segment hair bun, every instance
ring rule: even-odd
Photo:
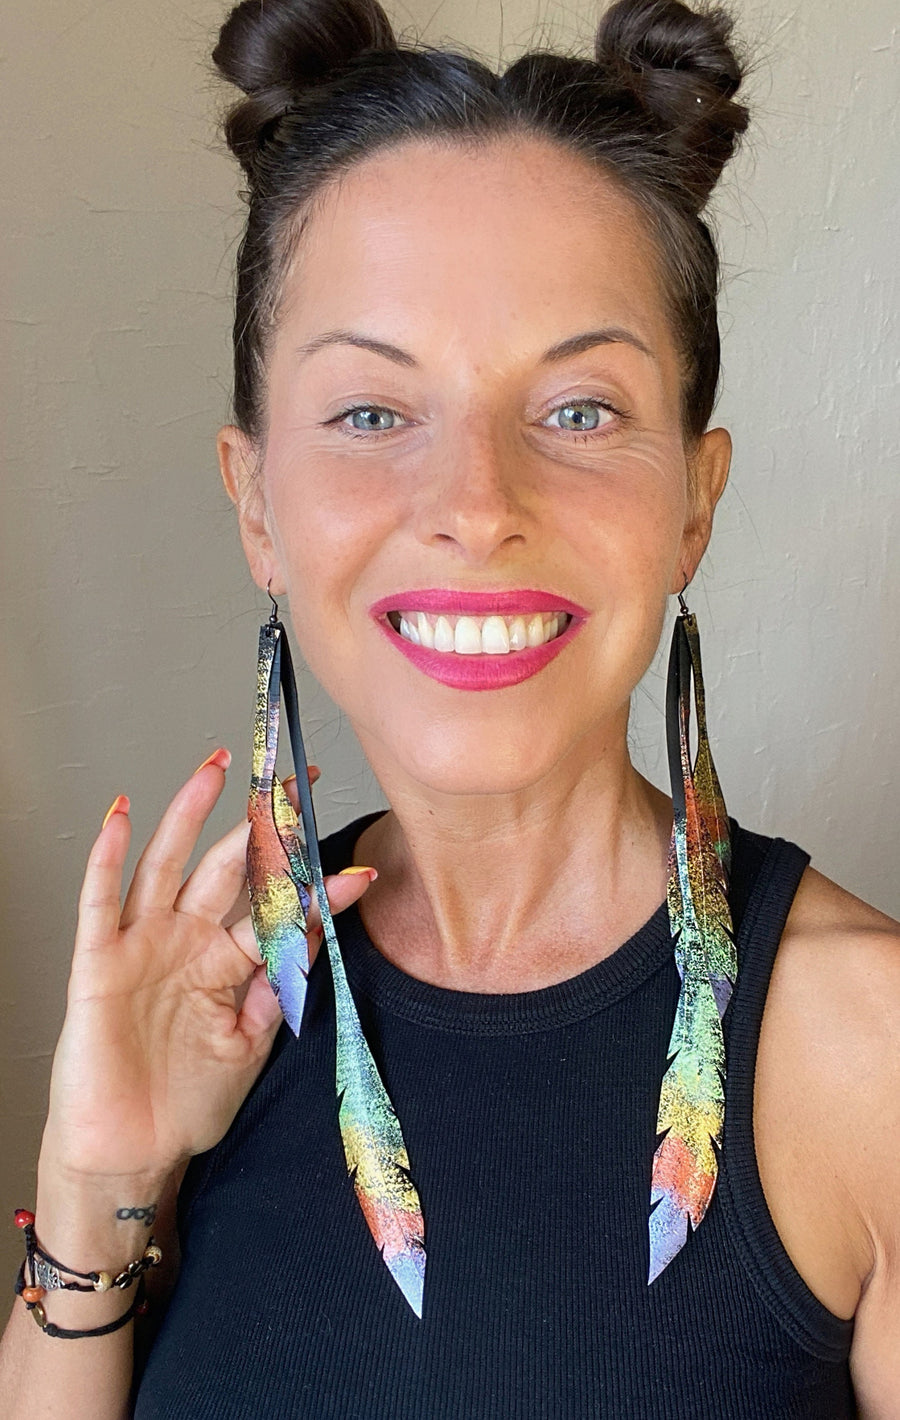
[[[314,87],[366,49],[388,49],[396,46],[391,23],[377,0],[240,0],[222,27],[212,58],[221,75],[248,95],[230,111],[224,126],[226,142],[247,171],[252,175],[256,153],[274,126],[305,89]]]
[[[730,43],[732,20],[720,9],[693,11],[678,0],[618,0],[605,15],[598,30],[595,49],[597,62],[633,92],[677,165],[678,177],[698,211],[704,206],[749,120],[748,108],[732,100],[743,79],[743,69]]]

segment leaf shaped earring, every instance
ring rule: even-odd
[[[699,636],[696,620],[679,594],[680,612],[674,626],[668,673],[666,718],[668,754],[674,815],[667,894],[670,926],[681,985],[668,1052],[669,1062],[661,1089],[656,1132],[666,1134],[655,1151],[652,1169],[649,1227],[650,1263],[648,1282],[653,1282],[687,1242],[688,1220],[696,1231],[706,1213],[715,1188],[724,1124],[726,1067],[722,1020],[737,974],[737,959],[727,893],[731,860],[729,823],[708,740]],[[697,752],[692,762],[690,742],[690,710],[692,683],[697,722]]]
[[[424,1226],[418,1193],[409,1173],[409,1161],[400,1125],[364,1035],[343,964],[324,883],[300,722],[296,683],[285,630],[270,592],[274,611],[260,630],[253,763],[248,815],[251,821],[247,866],[253,927],[268,975],[290,1028],[299,1035],[309,967],[307,915],[313,890],[317,897],[334,987],[336,1018],[336,1083],[339,1100],[339,1123],[348,1170],[352,1175],[357,1198],[383,1261],[415,1314],[421,1318],[425,1269]],[[282,691],[301,806],[302,836],[295,812],[275,774]]]
[[[297,816],[275,772],[280,716],[280,637],[272,621],[260,627],[257,669],[257,695],[248,815],[251,826],[247,849],[247,869],[251,916],[257,944],[281,1010],[295,1036],[299,1034],[304,1005],[309,964],[307,921],[312,880],[307,854],[298,832]]]

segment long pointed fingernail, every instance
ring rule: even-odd
[[[128,815],[130,808],[130,801],[128,797],[124,795],[117,796],[104,817],[101,829],[105,828],[110,819],[117,814]]]
[[[230,752],[225,748],[219,748],[211,754],[194,772],[197,773],[209,765],[214,764],[225,772],[231,764],[232,757]]]
[[[377,870],[371,867],[355,866],[349,866],[342,870],[339,875],[356,875],[367,874],[371,881],[377,880],[378,874]]]

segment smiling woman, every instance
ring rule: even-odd
[[[275,778],[281,687],[298,775],[307,777],[285,629],[274,612],[262,629],[250,817],[181,878],[231,759],[219,750],[178,793],[142,857],[120,913],[129,801],[117,800],[88,862],[67,1016],[56,1059],[22,1295],[5,1343],[3,1376],[17,1416],[28,1415],[37,1374],[49,1409],[121,1417],[132,1380],[131,1310],[110,1294],[160,1261],[147,1219],[167,1256],[180,1242],[182,1266],[156,1294],[156,1330],[140,1348],[133,1392],[137,1420],[271,1415],[466,1420],[890,1418],[900,1383],[900,1233],[890,1185],[900,1097],[898,926],[814,873],[802,848],[747,831],[727,817],[707,737],[698,626],[683,600],[707,545],[731,457],[728,432],[710,426],[718,376],[717,257],[702,210],[747,121],[727,15],[666,0],[619,0],[601,21],[593,60],[530,52],[499,75],[463,54],[398,45],[377,0],[243,0],[224,23],[214,60],[243,93],[225,128],[248,179],[248,222],[237,270],[234,421],[219,432],[219,460],[257,586],[290,601],[293,630],[311,670],[347,715],[391,806],[316,844],[309,794]],[[667,713],[671,800],[635,771],[627,747],[629,705],[677,594]]]

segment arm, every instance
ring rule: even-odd
[[[16,1299],[0,1348],[0,1394],[7,1398],[9,1420],[66,1415],[90,1415],[100,1420],[123,1420],[127,1416],[132,1370],[133,1322],[105,1337],[70,1340],[47,1337],[36,1324],[20,1299]],[[35,1216],[47,1221],[39,1236],[48,1252],[81,1271],[96,1270],[100,1264],[118,1268],[142,1254],[151,1234],[143,1224],[116,1219],[118,1207],[142,1207],[159,1197],[161,1209],[151,1231],[163,1251],[164,1265],[175,1256],[174,1210],[166,1199],[175,1197],[172,1181],[130,1180],[113,1181],[106,1187],[85,1187],[77,1179],[67,1178],[49,1157],[41,1155]],[[46,1299],[47,1315],[58,1325],[72,1329],[94,1328],[115,1320],[127,1311],[136,1295],[132,1289],[92,1295],[51,1292]],[[164,1305],[166,1292],[155,1286],[154,1305]],[[126,1197],[142,1202],[126,1203]]]
[[[54,1059],[48,1116],[39,1163],[35,1230],[42,1248],[78,1272],[117,1271],[142,1254],[152,1232],[164,1251],[163,1264],[175,1264],[174,1200],[186,1160],[220,1141],[267,1058],[281,1017],[261,964],[248,916],[226,926],[244,889],[247,824],[240,825],[212,848],[183,885],[184,868],[224,784],[223,766],[212,762],[202,767],[176,795],[139,862],[123,908],[119,899],[130,832],[127,812],[113,813],[91,851],[81,896],[65,1022]],[[45,1335],[18,1298],[0,1347],[0,1392],[5,1420],[28,1420],[65,1415],[121,1420],[128,1414],[133,1354],[133,1323],[104,1336],[70,1339]],[[48,1320],[69,1330],[94,1330],[125,1314],[136,1293],[114,1289],[103,1293],[49,1292],[44,1300]],[[327,885],[335,912],[359,898],[370,882],[366,874],[331,878]],[[118,1210],[144,1208],[156,1203],[159,1217],[150,1230],[143,1220],[117,1218]]]

